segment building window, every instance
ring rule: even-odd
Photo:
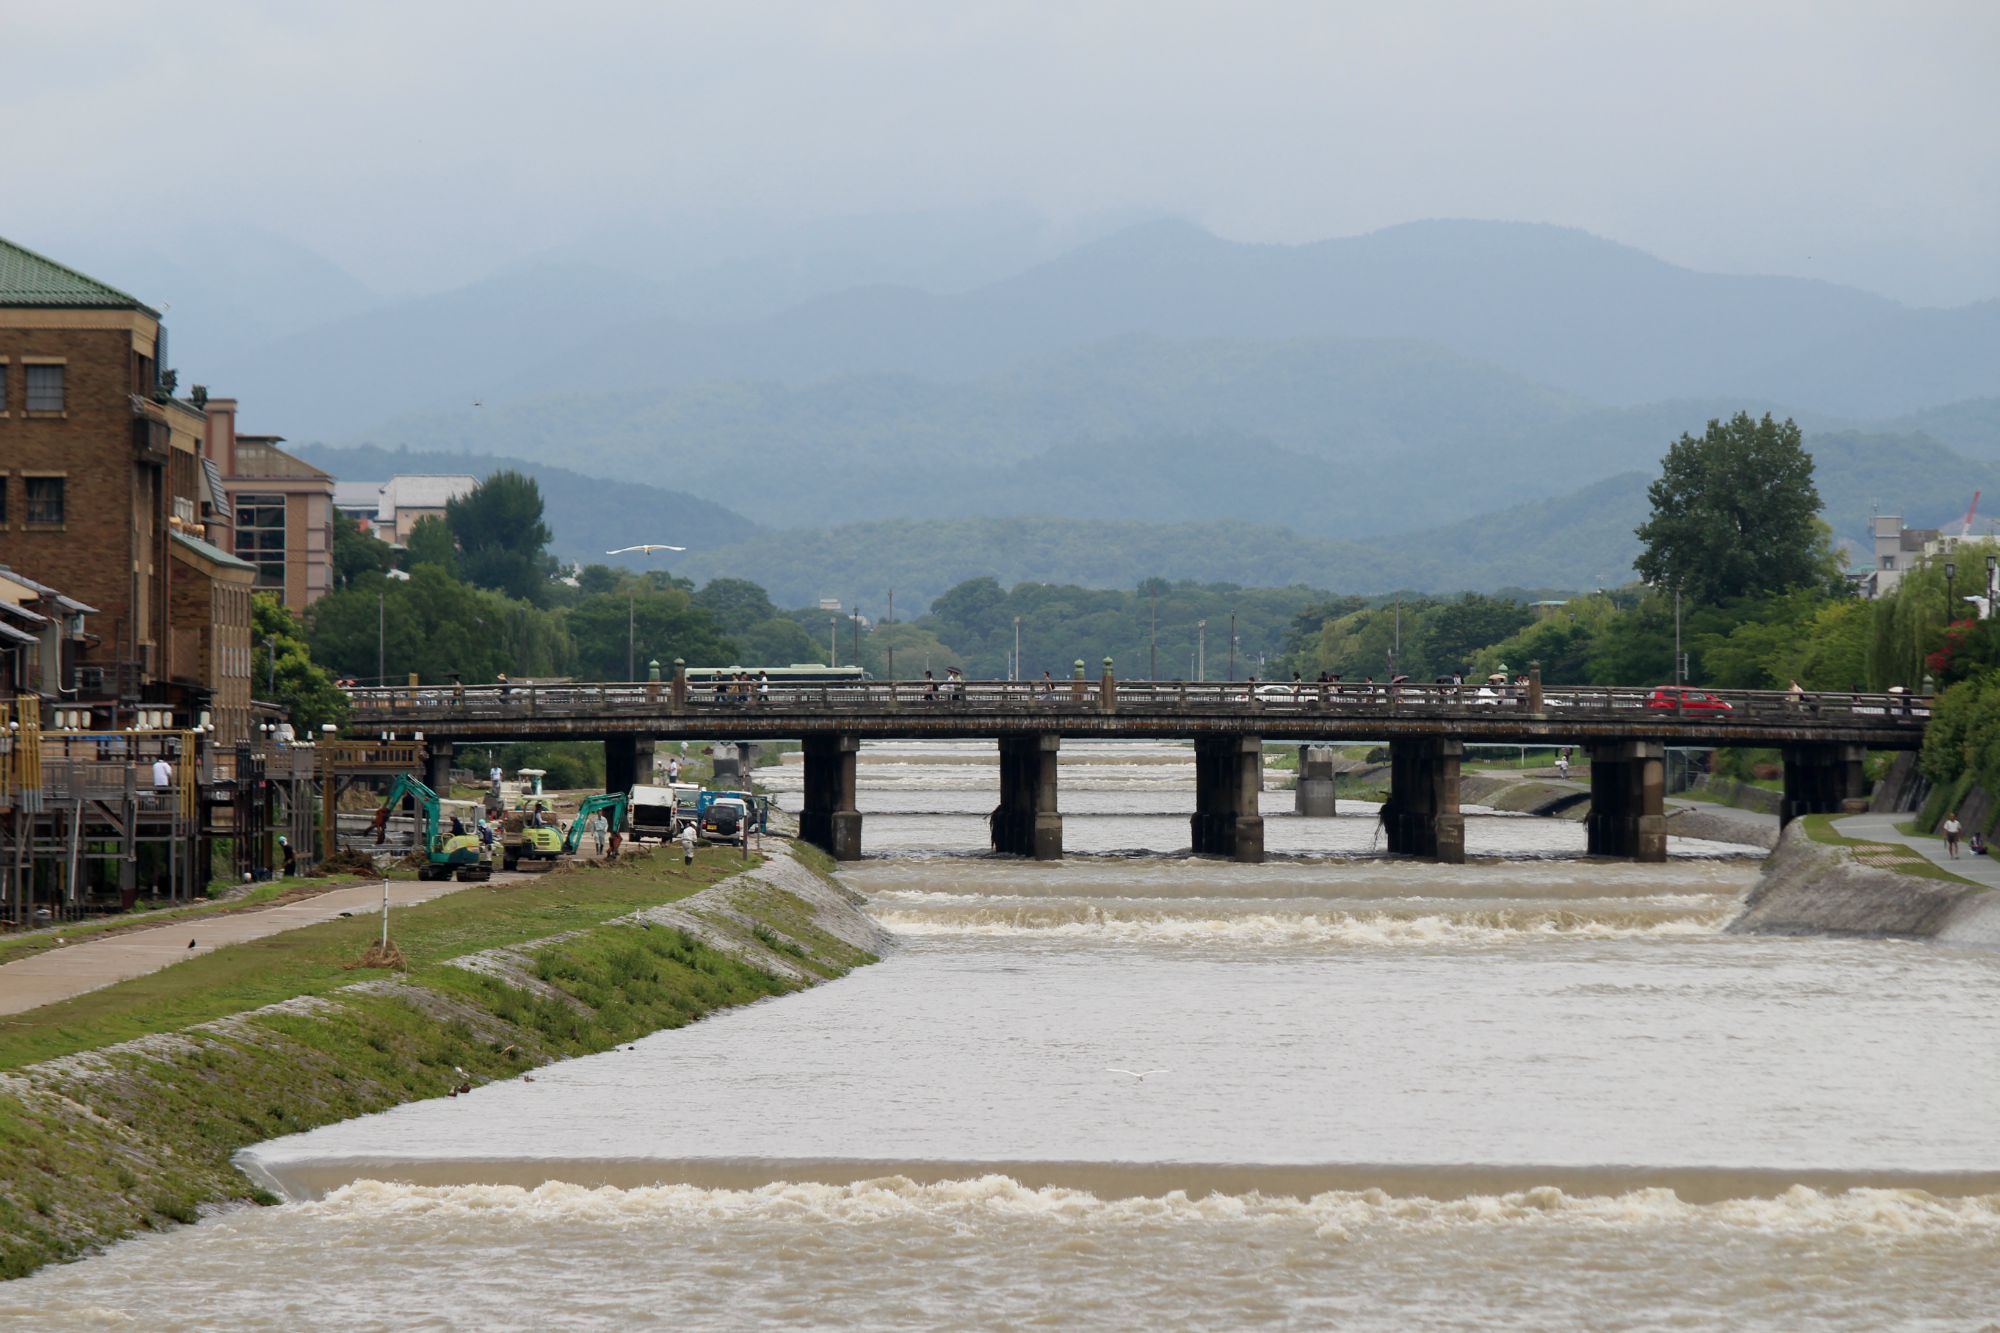
[[[286,501],[283,495],[259,494],[238,494],[233,501],[236,518],[236,556],[256,567],[255,587],[282,590],[285,584],[286,526]]]
[[[62,412],[65,408],[65,365],[30,364],[25,367],[25,409],[29,412]]]
[[[8,409],[9,362],[5,359],[0,357],[0,415],[5,415]]]
[[[25,478],[26,524],[58,526],[65,522],[65,478],[58,476],[30,476]]]
[[[4,529],[7,525],[8,519],[7,509],[10,487],[9,478],[4,474],[0,474],[0,529]]]
[[[1881,557],[1881,569],[1892,572],[1895,568],[1895,557],[1891,555],[1886,555]]]

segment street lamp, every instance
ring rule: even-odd
[[[1953,612],[1955,605],[1955,581],[1956,567],[1955,562],[1947,561],[1944,566],[1947,583],[1947,602],[1945,612],[1945,624],[1948,629],[1951,624]]]
[[[1013,617],[1014,636],[1013,667],[1011,679],[1018,681],[1021,677],[1021,660],[1020,633],[1021,617],[1017,615]]]
[[[1206,619],[1198,619],[1197,625],[1198,633],[1198,641],[1196,659],[1196,678],[1198,682],[1205,681],[1205,635]]]
[[[275,698],[275,639],[271,637],[265,637],[262,642],[267,654],[268,681],[267,686],[267,694]]]

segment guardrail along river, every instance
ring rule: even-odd
[[[1315,822],[1269,812],[1270,862],[1248,866],[1182,859],[1193,784],[1188,752],[1165,746],[1065,746],[1061,782],[1070,860],[1043,865],[978,856],[996,784],[991,746],[894,745],[865,749],[860,772],[869,858],[842,871],[903,945],[846,979],[504,1083],[263,1145],[254,1159],[297,1202],[231,1213],[0,1289],[0,1309],[39,1328],[94,1327],[126,1311],[154,1328],[568,1327],[798,1325],[1521,1327],[1976,1328],[2000,1310],[1999,958],[1903,942],[1723,936],[1758,863],[1722,845],[1674,843],[1666,865],[1582,862],[1580,829],[1562,821],[1472,816],[1463,867],[1374,858],[1370,808]],[[799,770],[788,764],[761,773],[795,804]]]

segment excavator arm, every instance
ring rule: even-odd
[[[407,773],[398,776],[381,805],[384,810],[392,811],[405,795],[414,797],[422,811],[424,829],[421,847],[427,854],[436,846],[440,815],[440,797],[417,777]]]
[[[608,811],[607,822],[613,831],[622,831],[626,820],[630,797],[630,792],[591,795],[583,800],[563,842],[564,854],[574,854],[580,846],[590,818],[601,811]]]

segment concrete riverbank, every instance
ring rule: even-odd
[[[1468,772],[1461,779],[1461,801],[1499,810],[1580,821],[1586,817],[1590,808],[1588,784],[1542,776]],[[1666,801],[1669,835],[1757,846],[1770,850],[1778,844],[1778,817],[1760,810],[1670,798]]]
[[[1923,858],[1893,844],[1847,839],[1845,844],[1815,841],[1807,819],[1788,825],[1741,914],[1728,928],[1733,933],[1839,935],[1916,938],[1967,947],[2000,948],[2000,891],[1931,875]]]
[[[494,947],[356,974],[366,979],[325,987],[189,1026],[90,1047],[0,1072],[0,1278],[16,1277],[148,1228],[192,1221],[210,1207],[274,1201],[231,1165],[234,1152],[264,1139],[523,1074],[552,1061],[611,1048],[654,1031],[682,1026],[720,1009],[808,987],[876,959],[889,938],[861,909],[858,898],[817,869],[820,859],[774,842],[764,862],[694,893],[676,890],[677,858],[640,856],[623,865],[480,891],[522,919],[559,925],[592,898],[624,904],[617,916],[584,917],[581,927],[517,935]],[[411,935],[425,911],[456,910],[444,933],[479,926],[501,939],[470,893],[408,910]],[[305,950],[324,932],[350,932],[344,921],[297,931],[246,948]],[[18,1051],[37,1038],[32,1010],[0,1037]],[[226,949],[188,966],[220,968],[235,950]],[[116,986],[91,1000],[102,1007],[121,994]]]

